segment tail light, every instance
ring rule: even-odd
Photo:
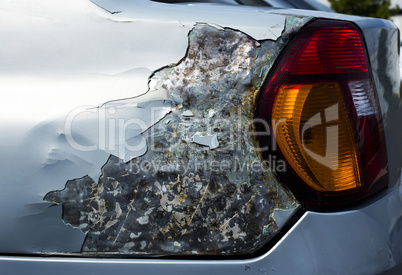
[[[267,154],[272,154],[286,162],[286,172],[277,173],[299,200],[307,206],[331,207],[344,205],[364,198],[385,187],[388,183],[387,158],[382,123],[378,106],[378,102],[365,47],[360,30],[351,22],[319,19],[307,25],[292,39],[271,71],[261,91],[255,116],[268,122],[270,129],[264,129],[263,124],[257,124],[257,131],[270,131],[274,138],[269,138],[265,135],[259,136],[260,147],[269,149],[263,153],[269,159]]]

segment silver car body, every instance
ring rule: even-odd
[[[83,274],[87,273],[178,274],[244,274],[287,274],[291,273],[306,274],[341,273],[346,274],[373,274],[400,269],[402,261],[402,160],[400,139],[401,97],[399,90],[398,53],[398,29],[389,21],[313,11],[211,5],[203,4],[173,5],[144,1],[116,1],[100,0],[91,2],[82,0],[48,2],[38,1],[0,1],[0,38],[0,88],[2,92],[0,128],[2,132],[0,145],[1,173],[0,217],[3,222],[0,229],[0,268],[5,273],[35,273]],[[253,258],[212,260],[202,259],[159,259],[123,258],[69,257],[68,253],[58,253],[57,247],[63,251],[80,250],[86,235],[78,229],[65,224],[61,218],[61,205],[53,207],[52,213],[46,212],[51,204],[43,203],[43,197],[50,191],[63,189],[66,181],[88,175],[95,180],[101,176],[101,168],[113,154],[127,161],[126,156],[142,155],[141,149],[118,150],[122,140],[101,140],[99,133],[105,130],[100,122],[104,118],[97,107],[112,101],[120,119],[143,118],[150,123],[144,129],[157,122],[171,109],[165,105],[157,105],[157,112],[150,114],[138,107],[137,97],[143,95],[142,102],[152,102],[166,99],[163,94],[146,93],[153,83],[149,81],[154,72],[163,67],[178,63],[185,56],[188,45],[188,33],[198,24],[207,24],[216,28],[228,28],[242,32],[258,41],[268,40],[277,41],[285,28],[286,18],[303,18],[302,25],[313,17],[352,21],[360,27],[364,35],[373,73],[384,123],[390,170],[390,186],[362,203],[338,212],[319,213],[306,210],[297,221],[267,252]],[[278,227],[283,227],[296,208],[289,208],[290,214],[277,218]],[[124,133],[134,140],[143,130],[126,128]],[[64,140],[75,142],[83,150],[71,149]],[[130,98],[134,98],[127,106],[120,109]],[[117,122],[113,133],[120,133]],[[70,137],[65,127],[72,129]],[[43,243],[43,247],[38,248],[38,242]],[[32,255],[38,249],[39,255]],[[211,141],[206,142],[212,149]]]

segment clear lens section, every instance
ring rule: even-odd
[[[358,117],[367,116],[375,114],[374,103],[373,105],[373,100],[368,97],[373,94],[371,82],[367,79],[365,80],[359,80],[349,81],[348,84],[356,111]]]
[[[346,110],[339,85],[335,83],[318,83],[320,84],[285,85],[280,88],[274,103],[272,113],[272,125],[276,125],[275,134],[278,145],[287,160],[294,170],[309,186],[318,191],[327,192],[351,190],[360,187],[361,183],[358,159],[359,159],[356,143],[348,114]]]

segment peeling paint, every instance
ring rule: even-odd
[[[293,211],[291,210],[275,209],[273,212],[273,218],[280,229],[284,224],[285,224],[292,215],[293,213]]]
[[[182,116],[187,117],[191,117],[195,115],[189,110],[187,110],[183,112],[182,115]]]
[[[102,174],[97,183],[88,176],[67,182],[64,190],[50,192],[45,196],[45,200],[63,204],[64,220],[88,234],[82,249],[82,253],[112,253],[156,255],[165,254],[238,254],[249,253],[261,247],[274,236],[283,224],[283,219],[276,222],[278,208],[291,213],[299,206],[295,198],[282,187],[273,174],[262,162],[261,156],[253,147],[256,143],[254,136],[250,134],[253,128],[254,104],[260,87],[271,66],[291,34],[307,22],[310,18],[288,18],[287,28],[278,41],[257,41],[242,32],[226,28],[218,28],[205,24],[196,24],[189,34],[189,46],[186,55],[177,65],[166,67],[154,73],[149,82],[150,92],[155,90],[167,95],[167,101],[171,102],[171,112],[142,133],[147,145],[146,154],[135,156],[127,163],[112,154],[102,169]],[[216,167],[225,163],[224,167]]]
[[[275,40],[281,36],[285,21],[285,16],[271,13],[267,17],[265,13],[267,9],[260,7],[252,7],[252,10],[244,11],[235,6],[225,5],[225,16],[222,16],[221,10],[205,3],[198,3],[195,5],[167,5],[163,3],[153,2],[150,7],[150,0],[138,0],[134,2],[121,0],[91,0],[92,2],[106,10],[111,11],[122,11],[119,13],[109,15],[116,20],[125,21],[144,19],[155,19],[147,17],[151,8],[153,14],[157,14],[159,20],[166,21],[176,20],[185,28],[192,29],[194,22],[207,22],[218,30],[222,30],[224,26],[235,28],[245,33],[249,36],[256,40],[265,40],[270,39]]]
[[[207,146],[211,149],[215,149],[215,148],[219,147],[219,142],[217,136],[218,135],[207,135],[203,136],[203,135],[199,133],[195,133],[193,137],[193,141],[198,144],[205,146]]]

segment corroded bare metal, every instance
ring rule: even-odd
[[[81,252],[106,254],[113,253],[154,255],[175,254],[239,254],[252,252],[264,245],[278,232],[278,215],[274,216],[274,210],[292,211],[298,207],[297,201],[277,181],[272,171],[264,163],[255,147],[256,141],[252,134],[255,98],[265,77],[289,36],[307,21],[307,19],[291,19],[296,21],[287,25],[287,29],[278,41],[256,41],[243,33],[230,29],[220,29],[204,24],[197,24],[189,34],[189,47],[185,58],[177,65],[164,68],[154,74],[150,80],[151,87],[165,91],[172,103],[173,111],[142,134],[147,140],[148,151],[143,156],[137,157],[126,163],[112,155],[102,169],[102,175],[97,183],[88,176],[67,182],[64,190],[50,192],[45,196],[45,200],[63,204],[65,221],[88,233]]]

